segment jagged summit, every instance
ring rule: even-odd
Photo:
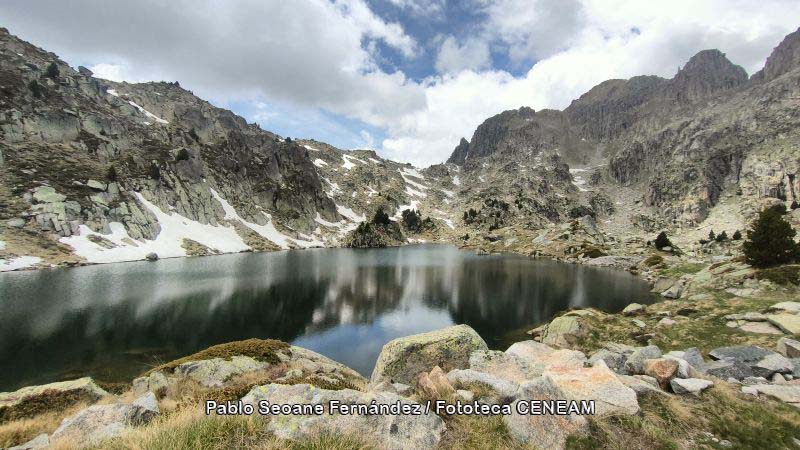
[[[724,90],[735,88],[747,82],[748,76],[743,68],[730,62],[723,53],[718,50],[703,50],[692,57],[668,84],[667,91],[670,96],[679,102],[695,101]]]
[[[754,80],[761,81],[770,81],[794,69],[800,67],[800,27],[796,31],[786,36],[783,40],[773,51],[767,59],[766,63],[764,68],[753,76]]]

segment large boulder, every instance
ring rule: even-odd
[[[447,374],[447,378],[456,389],[471,391],[480,402],[491,404],[508,404],[515,400],[519,392],[519,383],[496,377],[490,374],[469,369],[455,369]]]
[[[243,404],[254,405],[257,409],[260,401],[267,401],[273,405],[323,405],[325,413],[321,415],[282,414],[273,416],[267,425],[268,431],[283,439],[295,440],[311,436],[320,432],[368,437],[382,448],[402,450],[409,448],[424,450],[435,448],[439,443],[446,426],[441,418],[432,413],[425,414],[422,406],[422,415],[402,414],[344,414],[329,409],[330,401],[335,400],[343,404],[370,405],[373,401],[378,405],[419,405],[409,400],[389,392],[361,392],[349,389],[335,391],[322,389],[306,384],[288,385],[271,384],[254,387],[242,400]]]
[[[778,353],[755,346],[734,346],[730,347],[723,347],[714,349],[709,353],[712,358],[722,361],[734,361],[740,363],[749,367],[752,375],[769,378],[775,373],[792,373],[793,367],[793,363],[787,358]]]
[[[686,379],[675,378],[670,381],[670,385],[674,393],[679,394],[693,394],[691,395],[699,396],[702,391],[712,386],[715,384],[711,381],[703,379],[690,378]]]
[[[725,380],[732,378],[738,380],[742,380],[753,375],[753,371],[748,365],[738,361],[730,360],[720,360],[705,364],[704,373]]]
[[[777,351],[782,355],[788,358],[796,358],[800,357],[800,342],[789,338],[784,337],[778,340],[777,347]]]
[[[559,347],[569,347],[576,342],[577,338],[583,335],[585,331],[580,321],[580,315],[565,314],[552,320],[546,327],[542,336],[542,343]]]
[[[547,449],[564,449],[569,436],[587,432],[589,424],[585,417],[576,414],[562,415],[544,414],[540,415],[522,414],[518,411],[518,403],[532,400],[551,401],[564,400],[567,396],[550,377],[546,375],[534,380],[523,383],[520,387],[520,395],[518,400],[512,404],[512,415],[503,415],[503,420],[513,438],[518,442],[538,448]]]
[[[625,370],[630,374],[643,374],[645,367],[645,361],[649,359],[656,359],[661,357],[661,352],[660,348],[654,345],[638,348],[627,357],[625,364]]]
[[[204,360],[186,362],[176,367],[173,373],[178,377],[190,378],[207,387],[222,387],[229,380],[235,376],[247,373],[260,371],[266,369],[270,364],[266,362],[258,361],[251,357],[247,356],[233,356],[227,359],[221,358],[215,358]]]
[[[54,404],[67,405],[82,402],[92,403],[109,394],[88,377],[78,379],[34,386],[25,387],[16,391],[7,393],[0,393],[0,423],[6,421],[24,417],[29,417],[47,411],[48,406]]]
[[[644,374],[656,379],[662,389],[666,389],[670,381],[678,375],[679,367],[679,363],[675,359],[665,358],[659,358],[655,359],[649,359],[644,362]]]
[[[132,404],[120,403],[97,405],[91,406],[64,420],[50,438],[51,442],[56,443],[63,441],[71,443],[78,443],[84,447],[92,446],[103,440],[119,437],[131,427],[148,423],[160,413],[158,405],[154,394],[150,392],[135,400]]]
[[[595,401],[596,415],[619,414],[636,414],[639,410],[636,392],[621,382],[617,377],[603,362],[599,361],[592,367],[583,367],[579,368],[558,366],[551,367],[546,370],[544,375],[549,377],[552,381],[565,394],[565,399],[578,401],[585,400]]]
[[[534,378],[542,374],[542,367],[524,358],[512,353],[505,353],[500,351],[486,350],[482,350],[471,353],[469,363],[470,369],[480,372],[487,373],[497,377],[519,383],[526,380]]]
[[[575,367],[584,367],[587,363],[586,356],[580,351],[565,349],[555,349],[545,344],[534,341],[522,341],[514,344],[507,349],[505,353],[520,358],[532,365],[541,372],[548,367],[554,366]]]
[[[428,372],[437,365],[447,372],[456,369],[465,369],[469,367],[469,360],[472,352],[480,350],[488,350],[486,343],[472,328],[466,325],[458,325],[439,330],[395,339],[384,345],[378,358],[370,380],[371,384],[376,384],[386,380],[392,383],[412,384],[420,372]]]

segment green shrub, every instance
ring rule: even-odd
[[[31,92],[35,98],[42,98],[43,90],[44,90],[42,86],[35,80],[31,80],[28,84],[28,88]]]
[[[662,231],[656,238],[654,242],[655,247],[660,250],[666,247],[672,247],[672,243],[671,242],[667,236],[666,232]]]
[[[157,164],[153,163],[152,163],[149,168],[148,173],[149,177],[154,180],[159,180],[161,179],[161,175],[160,170]]]
[[[765,279],[781,285],[796,285],[800,284],[800,266],[796,265],[788,265],[762,269],[757,270],[756,275],[757,279]]]
[[[795,262],[800,258],[800,247],[793,241],[796,233],[789,222],[784,219],[779,209],[771,207],[763,210],[753,224],[743,245],[743,249],[747,262],[753,266],[762,268]]]
[[[741,231],[737,230],[733,233],[732,240],[737,241],[741,239],[742,237]]]
[[[188,160],[190,159],[190,155],[187,149],[186,148],[182,148],[177,152],[176,157],[175,156],[176,161],[183,161]]]
[[[657,255],[652,255],[643,261],[643,264],[649,267],[652,267],[663,263],[665,259],[661,256]]]
[[[48,66],[45,73],[46,76],[52,79],[56,79],[60,76],[60,72],[58,67],[56,63],[55,62],[51,62]]]
[[[714,241],[716,238],[716,236],[713,230],[713,228],[709,233],[708,237],[708,241]]]
[[[380,206],[373,216],[372,223],[376,225],[390,225],[391,221],[388,215],[381,206]]]
[[[729,239],[728,238],[726,231],[722,231],[718,236],[717,234],[716,241],[719,242],[723,242]]]
[[[106,174],[106,179],[109,181],[113,182],[117,181],[118,176],[117,171],[114,165],[112,165],[108,167]]]

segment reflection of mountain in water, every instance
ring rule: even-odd
[[[424,246],[393,249],[359,250],[336,249],[236,255],[87,267],[76,269],[0,275],[0,361],[14,370],[0,372],[0,389],[86,374],[110,381],[130,378],[157,360],[171,359],[218,343],[253,337],[295,340],[368,372],[382,344],[395,337],[453,323],[468,323],[491,343],[496,337],[523,326],[543,322],[567,307],[591,305],[611,311],[648,294],[644,284],[627,274],[509,256],[480,257],[445,246]]]

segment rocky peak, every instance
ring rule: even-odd
[[[759,81],[769,81],[778,77],[800,66],[800,29],[786,36],[782,42],[776,47],[767,59],[765,66],[762,70],[753,75],[753,79]]]
[[[679,102],[695,101],[714,93],[738,87],[747,81],[748,77],[746,71],[741,67],[730,62],[723,53],[718,50],[702,50],[692,57],[670,82],[666,94]]]
[[[455,148],[453,152],[446,162],[449,163],[460,165],[464,163],[469,152],[469,143],[466,139],[462,137],[459,143]]]

